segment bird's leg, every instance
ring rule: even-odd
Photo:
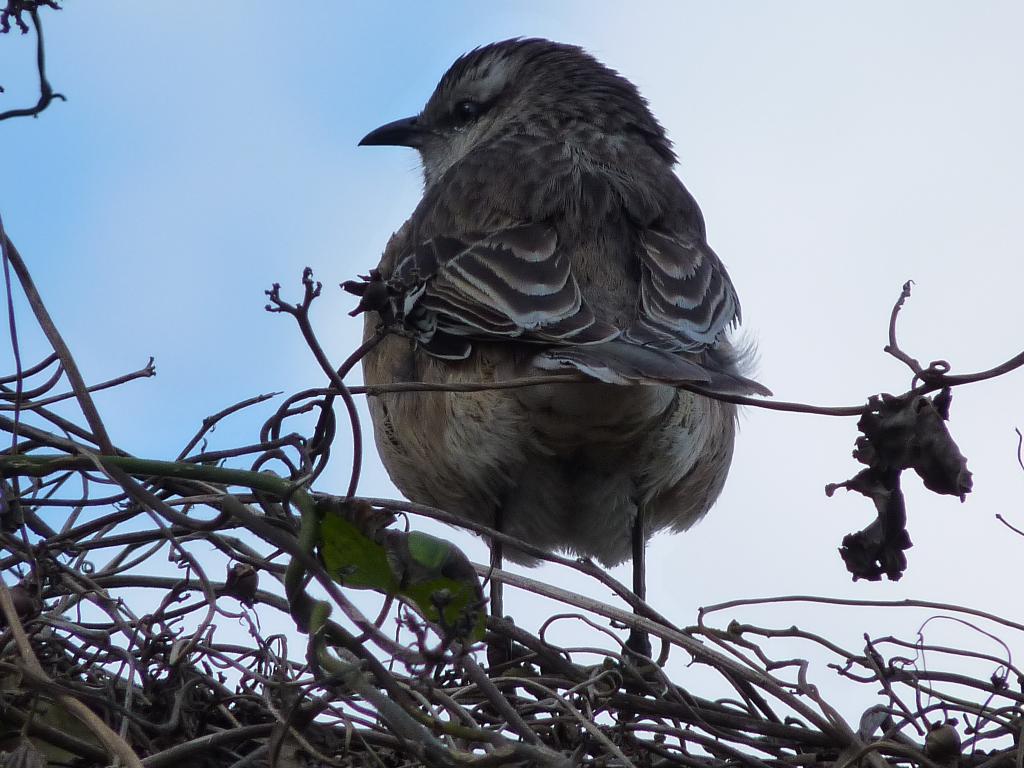
[[[502,583],[492,577],[489,584],[490,598],[490,612],[492,616],[501,618],[503,614],[502,593]],[[490,567],[492,571],[502,569],[503,549],[501,541],[493,540],[490,543]],[[495,523],[495,529],[501,532],[503,528],[503,515],[500,509],[496,512]]]
[[[503,598],[502,583],[493,577],[493,571],[501,569],[503,557],[503,544],[493,539],[490,543],[490,567],[492,574],[489,583],[489,610],[491,617],[499,619],[503,618]],[[487,652],[489,667],[505,667],[510,661],[512,657],[512,643],[510,638],[506,636],[501,636],[493,641],[488,641]],[[494,528],[499,532],[503,531],[503,512],[499,509],[495,515]]]
[[[646,541],[645,519],[643,507],[638,505],[637,511],[632,530],[633,592],[643,601],[646,597],[645,553]],[[626,649],[637,655],[650,658],[652,653],[652,647],[647,632],[635,628],[630,631],[626,644]]]

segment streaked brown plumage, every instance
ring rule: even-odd
[[[768,392],[741,375],[741,361],[724,334],[739,318],[739,304],[726,270],[707,244],[700,209],[672,171],[675,160],[670,143],[633,85],[576,47],[539,40],[512,40],[474,50],[451,66],[420,116],[381,127],[361,143],[414,146],[424,163],[425,193],[411,219],[389,242],[379,268],[392,293],[385,317],[405,334],[388,336],[363,362],[367,383],[493,381],[554,371],[576,370],[605,383],[563,384],[470,393],[406,393],[369,399],[379,451],[396,485],[410,498],[501,529],[545,549],[572,552],[610,565],[628,559],[638,510],[643,513],[645,536],[662,529],[684,530],[704,514],[721,491],[731,461],[735,428],[735,407],[675,388],[674,383],[695,382],[724,392]],[[373,311],[365,319],[369,335],[382,317]],[[505,552],[523,562],[523,553]]]

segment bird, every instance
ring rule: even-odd
[[[770,395],[770,391],[749,377],[753,346],[733,341],[741,310],[732,280],[708,241],[702,211],[676,174],[673,145],[634,84],[578,46],[537,38],[515,38],[475,48],[452,63],[419,114],[383,125],[364,136],[359,145],[414,147],[422,162],[423,196],[410,217],[391,238],[376,269],[347,289],[362,296],[366,340],[383,328],[390,331],[363,359],[364,380],[371,387],[421,381],[440,387],[562,375],[557,382],[479,391],[385,392],[368,399],[375,440],[388,474],[405,496],[526,541],[539,549],[593,559],[608,567],[633,559],[633,591],[646,597],[644,547],[658,530],[684,531],[705,515],[722,490],[732,460],[737,407],[712,395]],[[537,562],[527,551],[492,543],[492,566],[504,557],[529,566]],[[647,635],[633,631],[626,647],[650,656]],[[492,610],[500,615],[500,591],[491,590]]]

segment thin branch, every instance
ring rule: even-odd
[[[70,351],[52,320],[39,294],[20,254],[8,236],[0,229],[0,246],[4,259],[9,261],[20,281],[25,294],[40,326],[54,350],[58,354],[79,405],[99,446],[102,453],[113,454],[115,451],[83,378]]]
[[[542,376],[532,376],[493,382],[457,382],[443,383],[421,382],[401,382],[385,385],[365,385],[348,387],[348,392],[370,396],[380,396],[385,394],[415,392],[472,392],[511,389],[562,384],[586,384],[612,386],[580,374],[553,374]],[[861,416],[866,412],[868,406],[818,406],[794,402],[767,400],[744,396],[714,392],[693,384],[680,384],[676,387],[719,401],[777,411],[844,417]]]
[[[69,392],[37,400],[30,400],[27,392],[9,399],[14,399],[15,406],[0,405],[0,411],[9,410],[36,410],[77,396],[76,392]],[[93,393],[118,386],[142,378],[148,378],[156,375],[153,357],[143,368],[103,382],[86,387],[86,391]]]
[[[13,118],[29,116],[35,117],[47,108],[54,99],[66,101],[65,96],[54,91],[46,76],[45,55],[45,48],[42,29],[36,5],[30,5],[28,9],[36,35],[36,63],[39,81],[39,98],[33,107],[9,110],[0,113],[0,121]]]
[[[143,759],[140,765],[144,768],[163,768],[174,765],[188,765],[199,756],[229,745],[267,735],[277,726],[273,723],[260,724],[245,726],[212,734],[207,734],[176,745]]]
[[[858,600],[807,595],[792,595],[786,596],[759,598],[749,598],[727,601],[700,608],[698,613],[701,617],[732,608],[762,605],[802,602],[825,605],[861,607],[908,608],[922,608],[962,613],[982,618],[1015,630],[1024,632],[1024,624],[1014,622],[984,611],[967,607],[932,601],[906,599],[897,601],[865,600]]]
[[[342,400],[349,415],[352,445],[352,465],[346,498],[351,498],[355,495],[361,472],[363,450],[362,429],[353,397],[343,379],[343,375],[348,369],[334,369],[315,334],[309,316],[309,310],[312,303],[320,294],[322,285],[312,279],[312,271],[308,266],[303,273],[302,281],[304,288],[303,301],[296,305],[289,304],[280,298],[280,285],[276,284],[267,292],[268,302],[267,311],[287,313],[294,317],[307,344],[321,368]],[[357,358],[352,360],[351,367]],[[329,402],[325,407],[330,408]]]
[[[225,408],[212,415],[205,417],[199,430],[189,441],[178,455],[177,460],[183,460],[203,438],[206,434],[213,430],[218,423],[226,417],[244,409],[266,401],[281,394],[280,392],[272,392],[255,396],[241,401]]]

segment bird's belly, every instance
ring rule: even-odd
[[[731,455],[733,412],[723,413],[720,404],[669,387],[584,384],[533,388],[517,393],[529,416],[531,435],[543,449],[529,453],[516,488],[505,503],[506,531],[544,547],[596,558],[610,566],[630,557],[632,529],[638,509],[644,509],[649,534],[668,527],[682,531],[705,513],[719,493]],[[711,473],[701,471],[702,462],[706,462]],[[719,449],[726,442],[729,450]]]
[[[620,386],[601,384],[554,384],[527,388],[458,393],[427,392],[394,394],[369,399],[376,437],[384,463],[398,488],[411,499],[504,531],[543,549],[566,551],[614,564],[629,558],[631,530],[639,506],[644,508],[650,533],[663,528],[684,529],[704,514],[719,492],[732,454],[733,408],[665,386]],[[426,358],[416,361],[414,375],[426,381],[476,381],[510,377],[481,359],[453,365]],[[367,382],[396,380],[391,371],[388,378],[376,376],[372,361],[366,367]],[[505,550],[512,560],[531,562],[522,552]]]

